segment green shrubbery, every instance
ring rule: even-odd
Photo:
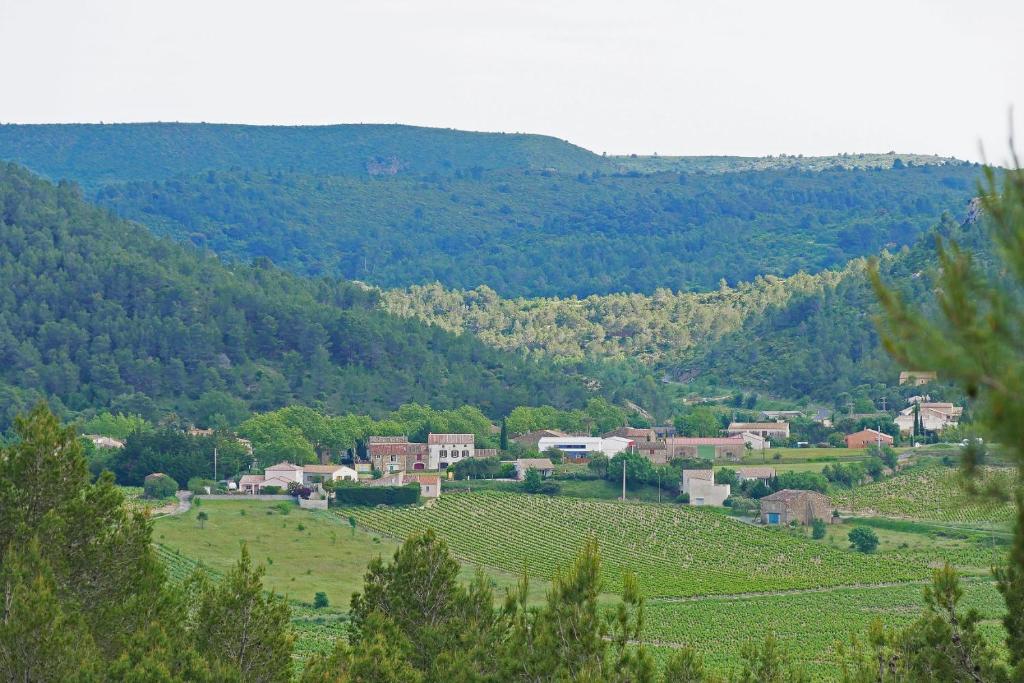
[[[168,475],[161,473],[154,473],[146,477],[144,481],[143,491],[143,496],[148,499],[161,499],[174,496],[178,489],[178,485],[176,481]]]
[[[408,505],[415,504],[419,501],[420,487],[418,483],[411,483],[403,486],[374,486],[340,485],[335,488],[335,496],[332,505],[345,506]]]

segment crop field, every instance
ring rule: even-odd
[[[898,586],[834,589],[824,591],[741,598],[704,598],[686,601],[649,601],[645,609],[645,635],[659,659],[668,658],[673,647],[688,643],[701,653],[710,667],[720,673],[726,673],[738,664],[742,647],[749,642],[760,642],[769,633],[774,633],[786,651],[816,679],[835,680],[838,661],[837,644],[849,645],[852,636],[857,635],[862,641],[872,620],[879,618],[888,626],[904,626],[922,613],[924,584],[905,584]],[[961,606],[977,608],[984,620],[980,628],[991,643],[999,647],[1005,635],[999,621],[1006,608],[997,590],[989,581],[971,581],[962,583],[965,594]]]
[[[723,595],[735,593],[914,580],[930,575],[927,566],[912,555],[884,554],[869,556],[793,534],[748,525],[712,511],[685,507],[486,492],[445,495],[429,508],[372,508],[337,510],[340,516],[354,515],[362,528],[401,539],[413,532],[433,527],[462,559],[514,573],[524,571],[549,580],[559,567],[566,567],[587,538],[594,534],[600,543],[607,591],[618,592],[624,570],[634,570],[645,596]]]
[[[956,524],[1004,524],[1012,519],[1015,507],[1009,502],[970,496],[962,489],[959,470],[936,465],[911,469],[890,479],[856,488],[852,495],[849,491],[833,495],[833,503],[840,508],[850,509],[852,500],[855,513],[908,518]],[[978,488],[993,487],[1009,490],[1012,481],[1012,471],[1008,468],[987,468]]]

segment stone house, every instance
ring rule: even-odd
[[[818,492],[805,490],[783,489],[760,499],[761,519],[762,524],[779,525],[787,525],[794,521],[804,525],[809,524],[816,518],[828,523],[832,523],[831,505],[828,497]]]

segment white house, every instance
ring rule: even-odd
[[[689,504],[693,506],[722,506],[725,500],[731,494],[731,487],[727,485],[719,485],[714,483],[714,470],[683,470],[681,492],[689,494]]]
[[[624,437],[614,436],[606,438],[586,436],[563,436],[559,437],[542,437],[538,442],[538,450],[542,453],[551,448],[555,448],[563,452],[567,456],[576,458],[585,457],[587,453],[602,453],[610,458],[621,452],[630,450],[635,445],[633,441]]]
[[[84,435],[84,438],[89,439],[96,448],[107,448],[118,449],[123,448],[125,445],[123,441],[100,435],[91,434],[87,435]]]
[[[475,436],[471,434],[438,434],[430,433],[428,437],[428,470],[442,470],[455,463],[467,458],[474,457],[475,447]]]
[[[344,480],[358,482],[358,474],[355,469],[341,465],[329,464],[327,465],[306,465],[302,466],[302,471],[303,483],[307,485],[329,480],[331,481]]]
[[[894,421],[899,426],[901,434],[910,434],[914,431],[915,415],[915,408],[919,413],[923,430],[927,432],[939,432],[949,426],[957,425],[962,414],[964,408],[948,403],[919,402],[902,410]]]
[[[358,481],[358,473],[352,468],[340,465],[295,465],[286,461],[265,468],[264,474],[248,474],[241,477],[237,488],[242,492],[251,494],[258,493],[269,487],[279,487],[284,493],[290,484],[295,483],[309,485],[328,480],[334,481],[343,479],[353,481]]]
[[[264,471],[264,476],[266,480],[275,479],[281,479],[287,482],[303,483],[303,467],[292,464],[287,461],[274,465],[266,467]]]

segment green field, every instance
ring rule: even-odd
[[[838,661],[837,644],[849,645],[851,636],[857,635],[863,640],[871,621],[877,617],[889,626],[904,626],[921,614],[923,584],[906,584],[898,586],[836,589],[825,591],[739,598],[706,598],[680,602],[650,601],[645,609],[647,641],[655,644],[655,654],[665,659],[675,646],[691,644],[714,670],[725,672],[736,666],[742,647],[749,642],[759,643],[768,633],[774,633],[791,659],[802,664],[815,679],[835,680]],[[980,627],[993,644],[1001,645],[1004,634],[998,620],[1006,609],[1001,597],[989,581],[964,582],[964,606],[977,608],[985,620]]]
[[[243,499],[206,501],[184,514],[162,517],[154,521],[153,539],[173,578],[184,578],[198,562],[215,574],[225,573],[238,561],[242,541],[246,543],[253,561],[266,567],[265,587],[300,603],[311,603],[316,592],[326,592],[332,607],[347,610],[352,593],[361,590],[367,564],[378,555],[389,559],[398,545],[387,535],[357,530],[354,535],[346,518],[329,512],[304,510],[290,503],[288,514],[282,514],[278,503]],[[518,580],[518,575],[489,570],[489,575],[500,596]],[[531,599],[538,600],[548,584],[537,580],[531,588]],[[461,578],[468,580],[475,570],[475,565],[466,563]],[[199,509],[210,516],[201,529],[196,518]]]
[[[558,568],[567,566],[586,539],[592,535],[599,539],[608,591],[616,592],[621,585],[622,572],[629,569],[635,572],[646,596],[706,595],[912,580],[928,576],[928,568],[912,555],[892,554],[865,556],[831,544],[812,541],[800,535],[749,525],[708,509],[527,495],[482,492],[445,495],[429,508],[371,508],[338,510],[340,516],[354,515],[362,528],[399,538],[427,528],[434,528],[461,558],[512,572],[525,570],[536,577],[550,578]]]
[[[1012,519],[1014,508],[1007,498],[1004,502],[978,496],[968,496],[962,485],[962,479],[958,470],[935,464],[915,467],[887,480],[858,487],[852,492],[847,491],[833,495],[833,502],[837,507],[852,510],[859,514],[899,517],[957,524],[1006,524]],[[978,486],[982,488],[991,486],[1008,492],[1012,482],[1012,471],[1007,468],[987,468]]]
[[[986,545],[987,533],[964,531],[948,533],[943,526],[881,520],[855,520],[830,526],[825,540],[811,541],[806,530],[766,529],[738,522],[716,511],[677,506],[487,492],[448,493],[430,507],[337,509],[319,513],[290,506],[284,515],[278,503],[242,499],[205,501],[188,513],[154,520],[154,543],[172,578],[181,579],[201,564],[216,578],[234,564],[244,539],[255,561],[266,566],[266,586],[292,600],[297,668],[312,653],[326,651],[345,631],[349,596],[361,587],[366,564],[376,555],[390,556],[399,537],[433,526],[463,561],[462,580],[468,580],[475,566],[482,566],[491,578],[499,599],[524,569],[531,575],[531,601],[540,601],[557,566],[566,567],[588,535],[596,535],[601,545],[606,590],[601,603],[612,605],[625,568],[634,570],[648,599],[646,636],[659,660],[683,643],[694,644],[716,671],[725,672],[736,663],[742,643],[774,631],[785,647],[818,679],[835,673],[835,643],[864,630],[875,615],[892,624],[906,623],[921,611],[921,591],[932,567],[951,560],[967,575],[984,574],[1001,548]],[[1000,601],[989,583],[976,579],[967,584],[968,601],[986,616],[985,631],[998,637]],[[855,523],[872,523],[881,540],[879,552],[869,556],[849,551],[846,534]],[[326,591],[332,606],[316,611],[308,605],[316,591]],[[210,516],[202,529],[195,516],[200,509]],[[353,535],[347,515],[356,516],[360,527]]]

